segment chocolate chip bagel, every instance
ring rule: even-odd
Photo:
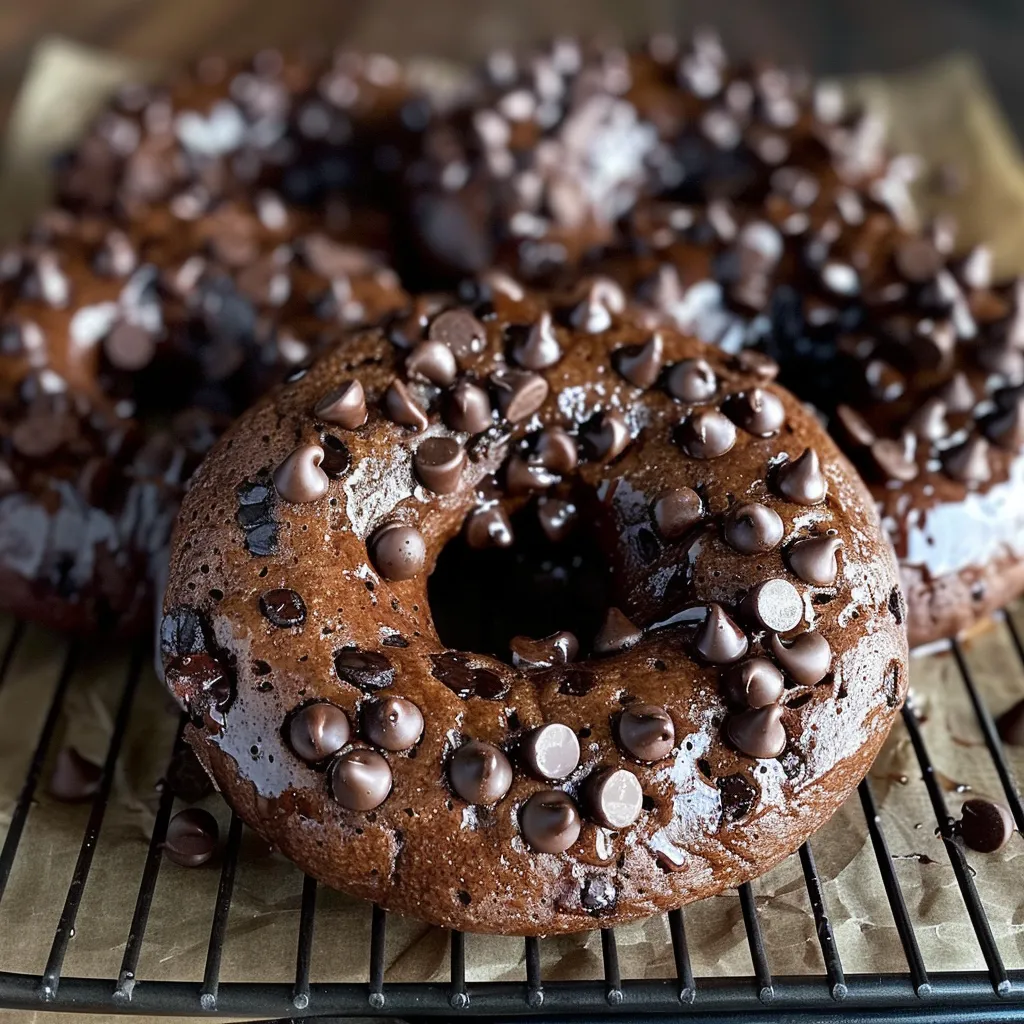
[[[896,567],[864,485],[812,415],[774,380],[770,359],[725,354],[630,306],[612,281],[591,281],[583,299],[528,292],[504,275],[490,274],[458,303],[438,299],[399,320],[403,328],[358,331],[241,417],[217,443],[193,480],[176,527],[160,642],[168,687],[192,719],[187,738],[237,813],[307,872],[333,887],[440,925],[476,931],[545,935],[617,924],[704,897],[760,874],[792,851],[831,815],[867,770],[905,697],[907,652]]]

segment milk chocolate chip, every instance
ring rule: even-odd
[[[413,578],[424,568],[426,557],[426,548],[423,536],[413,527],[398,523],[391,523],[381,527],[371,539],[371,548],[374,564],[384,578],[393,581],[401,581]]]
[[[626,752],[639,761],[650,762],[661,760],[670,754],[675,742],[675,733],[673,721],[668,713],[663,707],[646,704],[627,707],[620,716],[618,724],[618,738],[620,744]]]
[[[539,852],[555,854],[565,852],[575,843],[579,836],[581,828],[580,815],[569,794],[556,790],[536,792],[522,807],[520,819],[523,836],[530,847]]]
[[[606,829],[621,830],[634,823],[640,815],[643,805],[643,792],[637,776],[626,769],[603,768],[596,771],[588,777],[584,786],[585,804],[591,816]]]
[[[365,424],[367,417],[367,409],[363,385],[357,380],[350,380],[343,383],[325,395],[314,407],[314,414],[318,420],[348,429],[355,429]]]
[[[298,757],[310,764],[317,764],[336,754],[348,743],[351,731],[347,714],[340,708],[325,701],[304,706],[290,716],[287,731],[289,744]]]
[[[389,751],[398,752],[410,749],[416,745],[423,733],[424,721],[421,711],[413,702],[400,697],[389,696],[370,701],[363,709],[363,733],[370,742]]]
[[[325,495],[329,489],[330,483],[329,479],[321,467],[324,457],[324,449],[318,445],[304,444],[292,451],[273,473],[274,486],[283,500],[294,503],[309,503],[317,501]]]
[[[449,764],[449,778],[454,792],[470,804],[491,805],[501,800],[509,790],[513,777],[511,765],[505,755],[497,747],[483,741],[471,740],[454,751]]]
[[[375,751],[358,748],[341,755],[332,763],[330,774],[331,791],[338,803],[349,810],[360,811],[369,811],[381,805],[390,793],[392,786],[392,772],[385,758]]]

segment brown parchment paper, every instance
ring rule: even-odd
[[[928,167],[919,188],[923,211],[953,210],[967,242],[984,239],[994,246],[1002,271],[1024,270],[1024,169],[1015,145],[976,65],[967,57],[953,57],[915,73],[846,83],[886,117],[895,146],[922,154]],[[0,912],[0,967],[13,971],[41,973],[80,846],[90,807],[59,804],[44,793],[54,750],[66,742],[102,762],[125,684],[130,652],[84,648],[79,654],[58,728]],[[116,978],[129,927],[176,719],[171,703],[148,670],[136,694],[109,804],[64,975]],[[54,39],[41,44],[11,119],[0,165],[0,209],[8,236],[47,198],[51,156],[72,141],[120,80],[155,70]],[[984,962],[948,863],[906,733],[898,724],[871,774],[882,820],[928,970],[982,970]],[[848,973],[902,971],[906,966],[866,833],[860,802],[855,796],[812,842],[837,942]],[[246,831],[224,952],[221,980],[293,981],[302,878],[297,870]],[[952,658],[941,654],[914,659],[912,682],[932,757],[949,788],[948,807],[957,815],[964,788],[998,797],[1000,786]],[[29,627],[0,689],[0,826],[9,821],[69,648],[65,639]],[[194,871],[163,863],[138,971],[139,979],[199,980],[203,970],[220,867],[218,860]],[[822,973],[821,958],[798,859],[793,856],[754,885],[772,970],[777,974]],[[367,980],[370,914],[363,903],[320,889],[311,979],[315,982]],[[731,893],[686,908],[686,927],[696,975],[750,974],[750,960],[737,896]],[[1024,895],[1019,884],[1022,841],[1018,835],[1002,854],[970,857],[997,941],[1009,968],[1024,967]],[[410,919],[388,918],[386,982],[444,980],[448,977],[447,934]],[[1024,694],[1024,678],[1005,625],[998,624],[970,639],[967,656],[990,709],[997,714]],[[674,968],[665,919],[616,930],[624,978],[671,977]],[[525,975],[522,940],[472,936],[467,943],[468,980],[521,980]],[[542,942],[545,979],[598,978],[602,964],[599,934]],[[204,801],[227,832],[228,811],[216,795]],[[1016,771],[1024,774],[1024,750],[1009,751]],[[0,650],[13,626],[0,620]],[[18,1014],[19,1021],[50,1015]]]

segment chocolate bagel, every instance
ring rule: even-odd
[[[617,924],[718,892],[768,870],[824,822],[865,774],[905,696],[907,653],[896,567],[864,485],[812,415],[774,381],[771,361],[725,354],[630,306],[612,281],[592,281],[582,298],[526,292],[511,279],[492,273],[464,306],[438,299],[394,330],[358,331],[242,416],[217,443],[192,481],[175,534],[160,642],[168,686],[191,718],[188,739],[236,812],[302,868],[328,885],[437,924],[474,931],[546,934]]]

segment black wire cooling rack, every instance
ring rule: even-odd
[[[272,1018],[370,1016],[400,1017],[587,1018],[648,1019],[657,1015],[721,1022],[909,1022],[1024,1021],[1024,970],[1007,970],[925,741],[918,714],[908,705],[902,716],[955,880],[987,969],[935,972],[927,970],[869,781],[860,784],[859,799],[880,882],[878,904],[893,920],[905,960],[890,973],[853,973],[844,969],[811,845],[800,848],[799,859],[824,968],[824,974],[775,976],[751,885],[742,885],[738,894],[753,972],[746,976],[695,977],[688,948],[684,911],[668,914],[675,976],[635,981],[621,977],[615,930],[601,932],[603,978],[591,981],[551,981],[542,976],[541,939],[524,939],[524,976],[520,982],[467,982],[466,949],[475,937],[451,932],[449,983],[385,983],[385,937],[389,918],[379,907],[365,907],[371,917],[364,983],[316,983],[311,980],[318,888],[310,877],[303,881],[293,982],[221,981],[221,969],[243,832],[241,820],[232,816],[227,836],[202,979],[148,980],[138,973],[175,794],[168,785],[162,789],[118,975],[104,979],[63,974],[71,937],[89,927],[88,914],[80,915],[126,731],[148,655],[138,651],[130,660],[120,691],[99,787],[90,808],[77,859],[45,964],[35,974],[0,970],[0,1007],[38,1010]],[[35,798],[76,670],[77,647],[67,652],[0,850],[0,901],[6,895],[30,815],[39,812]],[[1024,831],[1024,807],[993,721],[961,645],[953,644],[951,654],[1018,829]],[[0,686],[5,681],[25,629],[15,625],[0,662]],[[1021,633],[1008,615],[1002,625],[1023,668],[1024,650]],[[173,745],[176,751],[183,743],[180,724]]]

